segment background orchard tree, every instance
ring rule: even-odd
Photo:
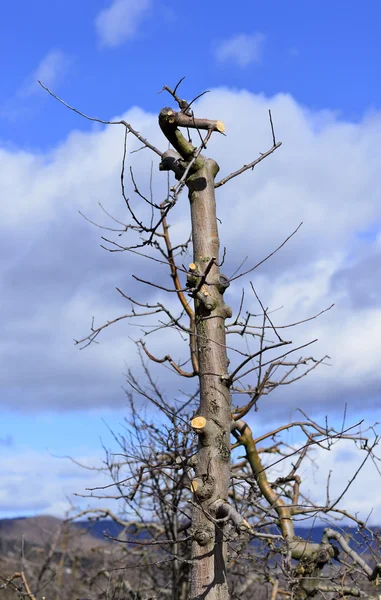
[[[123,435],[117,438],[121,446],[121,461],[109,455],[106,464],[118,493],[94,491],[90,495],[121,500],[125,514],[124,520],[107,509],[98,512],[117,519],[129,529],[132,511],[136,512],[135,526],[148,532],[151,539],[145,542],[145,552],[155,547],[156,561],[150,553],[152,588],[176,598],[219,600],[251,594],[256,579],[274,585],[273,594],[293,595],[301,599],[323,594],[362,596],[363,592],[358,579],[377,582],[380,565],[360,556],[338,529],[327,527],[319,544],[295,535],[295,520],[311,516],[333,514],[352,519],[363,532],[367,525],[337,506],[341,498],[330,499],[328,481],[326,505],[317,505],[301,491],[300,467],[314,445],[328,449],[340,439],[352,439],[365,453],[364,462],[372,457],[377,438],[370,442],[358,424],[336,431],[326,423],[322,426],[304,415],[300,421],[287,423],[272,432],[252,432],[247,419],[254,423],[259,400],[280,386],[291,384],[328,359],[298,354],[316,340],[294,347],[287,333],[300,322],[277,325],[270,309],[266,308],[248,276],[274,254],[296,233],[300,226],[267,257],[245,270],[242,265],[233,275],[224,274],[224,261],[229,249],[220,250],[216,201],[220,186],[232,185],[231,200],[234,204],[234,178],[252,170],[280,147],[269,112],[270,148],[253,161],[220,178],[218,164],[208,156],[208,144],[212,137],[225,144],[223,122],[196,116],[193,109],[196,98],[189,102],[178,96],[179,82],[173,90],[164,86],[176,108],[162,108],[158,119],[168,150],[157,149],[126,121],[103,121],[85,115],[48,92],[72,110],[93,121],[125,126],[121,176],[121,189],[128,217],[125,223],[111,215],[105,230],[115,233],[115,238],[103,236],[103,247],[111,252],[126,252],[141,256],[152,264],[152,275],[148,280],[139,273],[131,275],[147,289],[147,301],[138,300],[121,288],[116,288],[131,307],[127,313],[98,327],[93,321],[90,334],[77,342],[82,347],[95,342],[104,329],[125,318],[142,324],[143,336],[136,341],[146,379],[142,384],[140,373],[129,371],[127,378],[131,402],[134,407],[132,395],[149,400],[161,413],[167,424],[144,423],[136,409],[131,410],[134,443]],[[169,175],[166,198],[157,198],[151,186],[137,181],[127,163],[129,135],[141,141],[141,151],[151,150],[159,160],[158,168]],[[184,203],[187,189],[190,209],[190,236],[173,244],[169,222],[180,202]],[[168,393],[178,399],[168,402],[148,363],[159,363],[183,380],[181,398],[172,383]],[[227,303],[230,285],[244,276],[247,284],[234,311]],[[299,428],[306,438],[302,447],[287,447],[280,436],[291,428]],[[187,343],[186,356],[174,356],[170,347],[177,335]],[[274,467],[284,460],[285,473],[273,479]],[[252,206],[253,237],[258,226]],[[151,347],[163,347],[158,356]],[[167,560],[171,569],[160,570]],[[261,539],[261,550],[252,542]]]

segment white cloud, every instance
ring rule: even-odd
[[[73,494],[88,494],[87,489],[109,484],[110,480],[108,475],[95,469],[101,466],[104,458],[101,447],[98,453],[90,455],[83,451],[71,450],[74,460],[91,468],[85,469],[66,458],[58,458],[46,452],[37,452],[30,448],[4,448],[0,460],[0,474],[2,482],[0,493],[0,518],[44,514],[62,518],[75,507],[78,509],[107,507],[117,512],[117,506],[108,500],[104,501],[78,497]],[[300,472],[302,480],[302,492],[314,502],[325,505],[327,481],[330,471],[330,501],[335,501],[342,493],[365,457],[365,453],[357,449],[352,442],[342,441],[337,443],[328,451],[317,446],[311,451],[310,458],[305,459]],[[368,523],[379,526],[381,519],[381,500],[376,494],[369,494],[369,482],[373,480],[375,490],[379,485],[380,475],[370,457],[346,494],[337,506],[364,520],[372,513]],[[286,472],[291,459],[269,469],[269,477],[274,480]],[[291,445],[296,445],[292,432],[288,439]],[[310,521],[302,521],[299,525],[308,527]],[[271,464],[275,459],[270,456],[265,464]]]
[[[104,9],[97,15],[95,24],[100,39],[103,45],[114,47],[119,45],[133,38],[139,33],[139,29],[145,18],[149,15],[152,4],[152,0],[113,0],[109,8]]]
[[[222,248],[228,247],[223,271],[229,276],[247,254],[247,268],[271,252],[303,220],[303,226],[281,251],[250,276],[265,305],[272,309],[284,306],[271,317],[276,325],[307,318],[334,302],[337,306],[325,315],[294,330],[282,330],[283,337],[302,343],[317,337],[320,341],[305,352],[318,357],[329,353],[333,367],[321,367],[296,384],[267,396],[255,416],[257,426],[288,417],[297,406],[312,414],[340,413],[346,401],[351,422],[378,408],[381,385],[379,342],[381,335],[381,235],[378,225],[381,221],[381,173],[375,149],[381,144],[381,114],[366,116],[358,123],[347,123],[331,111],[308,111],[287,95],[280,94],[271,98],[219,88],[202,98],[195,107],[196,115],[225,120],[227,137],[214,136],[206,152],[220,163],[220,178],[252,160],[272,144],[266,110],[271,108],[277,136],[285,144],[252,172],[247,172],[216,191]],[[138,285],[130,278],[130,272],[167,286],[164,267],[123,254],[108,254],[99,248],[101,234],[122,243],[128,240],[94,228],[77,214],[78,208],[94,221],[113,226],[97,203],[121,220],[127,219],[119,185],[123,130],[117,126],[72,132],[48,155],[0,148],[0,269],[3,325],[0,346],[1,405],[5,408],[36,412],[48,409],[58,411],[123,406],[126,398],[120,389],[126,362],[138,369],[135,348],[129,337],[138,338],[142,332],[123,321],[97,338],[100,344],[79,352],[71,341],[88,333],[93,314],[97,324],[129,311],[129,304],[115,293],[115,285],[146,303],[156,292]],[[50,456],[3,447],[0,474],[5,482],[0,497],[0,511],[41,512],[60,515],[70,504],[62,504],[64,495],[94,485],[80,470]],[[331,497],[338,497],[363,455],[344,445],[316,457],[321,471],[302,473],[306,487],[323,502],[327,472],[334,468]],[[370,460],[341,506],[353,512],[360,510],[363,519],[374,506],[373,523],[380,522],[381,506],[365,492],[376,475]],[[146,151],[128,155],[140,188],[149,195],[149,166],[154,159],[153,182],[154,200],[165,198],[166,178],[157,168],[157,158]],[[167,146],[157,126],[157,116],[134,108],[123,117],[161,149]],[[189,208],[185,193],[174,209],[170,230],[178,242],[189,235]],[[149,342],[149,349],[161,357],[170,350],[175,360],[186,355],[187,343],[160,334]],[[156,372],[162,390],[170,384],[176,393],[182,382],[159,365]],[[238,280],[226,291],[226,301],[237,309],[243,282]],[[127,178],[127,192],[138,211],[145,211]],[[254,299],[247,294],[247,311],[259,312]],[[128,150],[140,147],[130,136]],[[372,237],[360,239],[360,233],[372,231]],[[171,308],[176,298],[169,296]]]
[[[218,189],[217,202],[222,246],[228,249],[224,270],[229,276],[247,254],[252,265],[270,252],[303,220],[303,228],[285,247],[251,276],[264,303],[272,309],[284,306],[272,316],[276,325],[303,319],[336,302],[336,307],[329,313],[294,330],[285,330],[285,337],[301,344],[317,337],[320,342],[306,351],[316,357],[330,354],[332,367],[321,367],[295,385],[276,392],[260,408],[274,419],[299,406],[311,413],[342,409],[346,401],[352,411],[371,409],[377,404],[381,380],[377,362],[381,325],[381,277],[374,276],[381,257],[376,225],[381,219],[381,174],[374,150],[381,142],[381,116],[375,114],[356,124],[346,123],[333,113],[307,111],[286,94],[271,98],[221,89],[213,91],[198,102],[195,113],[226,121],[227,138],[214,136],[206,152],[220,163],[222,176],[255,158],[272,144],[266,110],[271,107],[277,136],[285,144],[254,170]],[[97,324],[129,311],[129,305],[115,291],[116,285],[145,302],[156,294],[153,289],[138,285],[129,277],[132,272],[146,279],[152,276],[165,285],[164,268],[130,254],[126,270],[126,255],[106,253],[98,247],[102,233],[119,242],[126,240],[95,228],[78,216],[78,208],[94,221],[113,226],[98,206],[98,201],[121,220],[126,218],[118,184],[124,131],[116,126],[84,132],[73,131],[51,154],[45,156],[21,151],[0,150],[0,184],[2,233],[0,237],[3,317],[5,321],[0,344],[1,377],[5,390],[0,399],[4,406],[66,409],[124,405],[125,399],[120,387],[126,362],[137,367],[135,348],[128,336],[140,337],[139,327],[129,328],[125,320],[99,337],[100,344],[79,352],[71,340],[87,334],[93,314]],[[157,116],[135,108],[123,116],[161,149],[167,146],[157,126]],[[170,349],[175,358],[185,358],[188,345],[179,338],[170,341],[162,333],[148,343],[151,351],[163,356]],[[185,196],[173,211],[171,231],[179,242],[189,234],[188,202]],[[128,155],[140,187],[149,194],[150,152]],[[154,156],[153,186],[155,199],[165,197],[166,177],[157,170],[157,160]],[[242,283],[238,279],[226,293],[227,302],[237,309]],[[139,211],[145,210],[127,179],[127,190]],[[372,240],[359,241],[358,233],[376,227]],[[258,312],[255,300],[248,295],[245,309]],[[169,371],[156,366],[165,386]],[[175,376],[168,382],[178,390],[182,382]],[[140,146],[129,138],[129,150]]]
[[[326,501],[326,493],[328,476],[331,470],[329,491],[331,503],[340,497],[359,469],[358,474],[351,484],[347,492],[337,506],[338,508],[345,509],[352,515],[357,515],[359,519],[365,520],[369,517],[369,524],[378,525],[381,521],[381,500],[378,494],[369,494],[370,482],[373,482],[374,489],[378,489],[381,483],[381,477],[377,464],[369,457],[361,469],[361,465],[366,457],[366,451],[361,451],[352,443],[348,441],[342,441],[333,446],[329,452],[316,447],[312,456],[314,462],[311,469],[306,468],[304,478],[304,491],[312,497],[323,506]]]
[[[3,484],[0,491],[0,518],[12,516],[43,514],[54,516],[61,518],[74,507],[86,508],[90,501],[73,496],[74,493],[87,494],[86,488],[94,487],[107,484],[109,480],[105,473],[94,470],[85,469],[66,458],[58,458],[42,452],[37,452],[29,448],[16,450],[8,449],[2,453],[0,460],[0,473]],[[78,462],[89,467],[99,467],[101,463],[101,451],[98,456],[87,456],[83,454],[75,457]],[[91,505],[96,506],[93,500]]]
[[[64,52],[58,49],[53,49],[43,58],[33,73],[28,76],[20,89],[19,94],[22,97],[28,97],[40,90],[38,79],[47,86],[56,88],[65,76],[72,62],[72,58]]]
[[[378,495],[369,493],[369,482],[374,482],[374,489],[378,488],[381,483],[381,474],[376,461],[372,461],[371,455],[366,459],[368,451],[359,449],[359,444],[349,440],[336,440],[329,450],[325,448],[325,444],[313,446],[303,461],[298,473],[301,478],[301,491],[305,498],[309,499],[316,505],[325,506],[327,501],[327,485],[329,481],[329,502],[331,506],[341,497],[335,508],[343,510],[363,521],[369,519],[369,524],[379,526],[381,519],[381,500]],[[284,460],[271,467],[276,460],[271,454],[265,461],[267,467],[270,480],[275,480],[289,471],[295,457]],[[290,444],[289,448],[298,449],[304,443],[295,429],[286,434],[285,442]],[[298,524],[302,527],[309,527],[312,522],[302,517]],[[322,515],[323,518],[330,518],[336,514],[332,512],[329,516]],[[369,437],[372,445],[374,438],[371,431]],[[345,518],[344,523],[349,524],[350,520]],[[351,481],[346,493],[342,494]],[[295,438],[299,438],[299,443],[295,443]],[[311,516],[314,520],[315,513]]]
[[[261,33],[258,32],[253,34],[238,34],[228,39],[220,41],[216,46],[214,51],[215,57],[219,63],[224,63],[229,62],[237,65],[242,68],[246,67],[250,64],[255,63],[260,63],[262,58],[263,45],[266,37]]]

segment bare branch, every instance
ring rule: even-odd
[[[107,125],[124,125],[128,131],[130,131],[138,140],[144,144],[144,146],[149,148],[161,157],[164,154],[144,138],[124,120],[114,121],[109,121],[89,116],[70,105],[56,95],[47,87],[40,81],[38,81],[41,87],[47,91],[51,96],[70,110],[90,121],[96,122]]]

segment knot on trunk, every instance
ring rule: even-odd
[[[213,477],[204,475],[204,476],[196,477],[191,483],[191,488],[193,493],[197,496],[199,500],[204,501],[209,500],[213,495],[215,488],[215,481]]]
[[[194,531],[193,536],[194,540],[201,546],[205,546],[212,541],[214,534],[212,528],[206,527],[199,527]]]
[[[230,286],[230,282],[228,278],[228,277],[221,273],[217,276],[215,284],[217,288],[221,295],[225,292],[226,289]]]

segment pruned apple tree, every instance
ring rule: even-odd
[[[108,455],[105,468],[112,477],[115,494],[93,489],[90,496],[121,501],[124,517],[108,508],[93,511],[96,517],[109,516],[126,527],[125,543],[133,544],[129,530],[145,531],[132,555],[138,568],[137,556],[145,556],[144,588],[134,590],[136,597],[164,597],[215,600],[252,597],[255,585],[271,586],[273,600],[278,594],[304,600],[311,597],[378,596],[375,590],[363,591],[377,583],[381,567],[374,553],[373,535],[364,522],[344,510],[336,497],[321,506],[304,494],[300,472],[313,447],[329,448],[340,439],[354,440],[366,459],[373,458],[377,436],[370,440],[358,424],[338,430],[310,419],[307,415],[269,431],[254,431],[259,400],[279,387],[292,384],[326,361],[326,357],[300,356],[314,340],[295,347],[287,335],[298,323],[275,325],[270,311],[263,303],[250,275],[295,235],[298,228],[258,264],[229,276],[223,269],[227,250],[221,251],[216,207],[220,187],[231,186],[234,199],[234,179],[252,170],[280,148],[269,111],[269,148],[243,167],[221,177],[218,163],[207,154],[210,139],[226,145],[224,122],[196,115],[195,100],[187,101],[179,96],[179,82],[174,89],[163,87],[172,105],[161,110],[157,121],[163,135],[163,149],[159,149],[124,120],[104,121],[89,117],[45,89],[59,101],[87,119],[124,127],[124,146],[122,154],[121,190],[127,215],[125,222],[111,216],[115,238],[103,237],[103,245],[107,251],[137,254],[161,271],[160,279],[132,274],[136,282],[150,290],[148,302],[138,299],[120,287],[116,289],[130,307],[126,314],[100,325],[92,324],[90,334],[76,342],[82,347],[97,341],[104,330],[123,319],[146,323],[142,336],[135,341],[143,369],[129,371],[127,377],[131,414],[126,434],[114,437],[120,446],[118,456]],[[159,169],[168,182],[166,198],[158,200],[153,189],[147,195],[128,166],[128,141],[131,136],[138,139],[142,148],[159,156]],[[297,519],[320,516],[323,520],[329,516],[350,519],[367,540],[372,539],[372,548],[365,556],[337,527],[327,526],[319,543],[298,537],[294,531]],[[181,203],[189,205],[189,238],[173,244],[170,226],[172,211]],[[150,366],[162,365],[164,380],[169,370],[182,381],[182,395],[171,388],[168,394],[178,397],[169,402]],[[186,356],[176,356],[166,345],[172,331],[187,341]],[[229,288],[243,279],[247,284],[236,306],[229,306]],[[293,427],[305,438],[302,444],[290,447],[281,437]],[[157,416],[143,420],[135,403],[150,402]],[[160,355],[151,349],[154,337],[159,337],[163,351]],[[274,478],[274,465],[284,464],[283,474]],[[166,304],[161,298],[167,294],[170,301]],[[162,273],[167,268],[167,281]]]

